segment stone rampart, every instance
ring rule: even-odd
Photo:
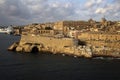
[[[87,39],[86,35],[84,33],[84,37],[86,37],[86,43],[88,44],[84,45],[78,45],[78,41],[76,39],[70,38],[63,38],[43,36],[37,35],[30,34],[26,35],[22,35],[21,40],[20,38],[20,42],[15,43],[7,49],[10,50],[14,51],[13,50],[20,52],[25,52],[29,53],[34,52],[41,52],[39,51],[52,52],[54,54],[65,54],[70,55],[77,56],[81,57],[82,56],[89,58],[87,57],[97,56],[95,55],[100,56],[107,56],[120,57],[120,43],[118,41],[114,42],[111,42],[111,44],[108,40],[108,42],[101,40],[91,40]],[[81,39],[83,39],[82,37]]]
[[[120,34],[116,34],[104,33],[95,33],[85,32],[87,33],[82,33],[79,35],[78,36],[79,39],[88,40],[93,40],[106,41],[120,41]]]
[[[27,34],[29,35],[22,35],[22,36],[19,43],[15,44],[14,44],[8,48],[8,50],[12,50],[14,49],[15,51],[22,52],[28,52],[26,53],[30,52],[35,51],[41,52],[39,51],[52,52],[54,54],[60,53],[70,55],[77,56],[81,57],[80,56],[88,57],[92,57],[92,53],[90,49],[89,52],[87,48],[85,48],[81,47],[81,49],[78,45],[77,40],[70,38],[60,38],[48,37],[37,35]]]
[[[20,41],[20,45],[22,45],[26,43],[30,43],[34,44],[35,43],[44,45],[45,47],[49,47],[56,48],[57,50],[57,48],[61,49],[65,47],[66,46],[71,47],[75,45],[74,40],[75,39],[65,38],[57,38],[49,37],[41,36],[37,35],[39,36],[29,35],[22,35],[22,37]]]
[[[105,46],[113,48],[120,48],[120,34],[114,34],[100,33],[89,33],[85,32],[87,33],[80,33],[82,34],[78,35],[78,39],[85,41],[90,44],[96,46]]]

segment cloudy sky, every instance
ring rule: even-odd
[[[15,25],[26,24],[33,23],[46,22],[50,22],[64,20],[88,20],[89,18],[93,18],[95,20],[100,20],[102,16],[103,18],[104,16],[109,20],[120,20],[120,0],[0,0],[0,25]]]

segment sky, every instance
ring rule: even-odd
[[[21,25],[33,23],[51,22],[59,21],[64,20],[87,20],[91,18],[97,21],[102,20],[100,19],[104,17],[108,20],[120,20],[120,0],[0,0],[0,25]]]

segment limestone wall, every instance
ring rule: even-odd
[[[56,38],[50,37],[38,36],[40,35],[36,36],[32,35],[28,34],[30,35],[22,35],[20,42],[20,44],[21,46],[27,43],[31,43],[34,44],[35,43],[40,44],[44,44],[42,45],[46,48],[50,48],[55,49],[61,51],[62,51],[64,47],[72,47],[76,44],[75,43],[73,40],[75,39],[65,38]]]
[[[90,44],[96,46],[105,46],[113,48],[120,48],[120,34],[112,34],[98,33],[81,33],[78,37],[78,39],[85,41]]]
[[[81,33],[79,36],[78,34],[78,38],[84,40],[96,40],[109,41],[120,41],[120,34],[113,34],[99,33]]]
[[[120,49],[120,42],[111,42],[99,41],[87,41],[87,43],[97,47],[106,46],[104,47],[109,47],[113,49],[116,48]]]

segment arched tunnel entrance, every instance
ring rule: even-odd
[[[34,46],[31,51],[31,53],[35,53],[35,54],[39,52],[39,49],[35,46]]]

